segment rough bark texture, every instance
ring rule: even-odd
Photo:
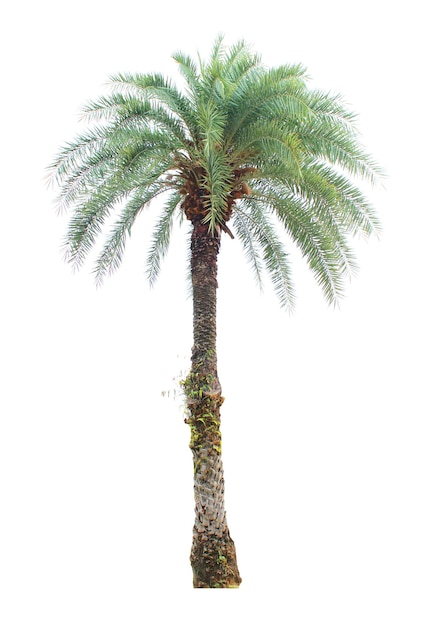
[[[193,224],[191,251],[191,262],[193,293],[193,331],[194,339],[191,370],[184,384],[188,410],[187,422],[191,430],[190,448],[193,454],[194,476],[195,517],[191,555],[191,563],[193,571],[193,586],[199,588],[212,587],[219,588],[238,587],[241,581],[237,565],[235,548],[228,529],[224,501],[224,483],[221,452],[220,407],[223,401],[217,370],[216,343],[216,314],[217,258],[220,242],[219,234],[212,235],[201,221],[195,220]]]

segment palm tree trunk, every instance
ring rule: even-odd
[[[193,224],[191,247],[191,264],[193,295],[193,331],[194,339],[191,371],[184,383],[188,412],[187,422],[191,430],[190,448],[193,454],[194,476],[195,517],[191,555],[190,559],[193,571],[193,586],[197,588],[212,587],[238,587],[241,581],[237,565],[235,548],[229,532],[224,505],[224,484],[221,452],[220,407],[223,401],[217,370],[216,343],[216,315],[217,259],[220,243],[220,236],[209,232],[207,226],[196,220]]]

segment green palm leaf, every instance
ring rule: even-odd
[[[147,274],[150,285],[153,286],[159,274],[162,260],[165,257],[169,247],[175,214],[175,211],[180,201],[180,196],[178,192],[174,192],[165,204],[162,212],[153,232],[152,241],[147,260]]]

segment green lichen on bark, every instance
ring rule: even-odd
[[[220,407],[224,400],[220,393],[215,393],[211,391],[211,376],[202,376],[197,373],[191,372],[182,384],[185,393],[188,416],[185,421],[190,427],[190,449],[194,452],[206,447],[212,448],[216,453],[221,454],[222,446],[221,447],[220,414]]]
[[[193,531],[193,542],[190,558],[193,570],[193,585],[197,588],[237,588],[241,581],[237,565],[235,548],[229,532],[224,502],[224,482],[221,451],[220,408],[224,400],[221,394],[219,382],[214,374],[205,374],[202,365],[193,369],[182,383],[186,399],[187,416],[185,420],[190,427],[190,446],[193,456],[195,504],[195,521]]]

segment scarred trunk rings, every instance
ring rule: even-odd
[[[229,533],[224,502],[224,481],[221,452],[220,407],[223,401],[217,370],[216,339],[216,301],[217,279],[217,260],[220,244],[220,234],[209,232],[208,225],[194,219],[191,244],[191,264],[193,295],[193,342],[191,371],[183,383],[186,399],[188,416],[186,420],[191,429],[190,446],[193,454],[194,478],[195,516],[192,547],[190,559],[193,571],[193,586],[197,588],[219,588],[238,587],[241,582],[237,564],[235,547]]]

